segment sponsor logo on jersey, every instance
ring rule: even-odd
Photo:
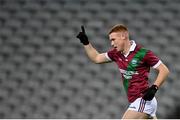
[[[138,71],[127,71],[123,69],[120,69],[120,71],[123,75],[125,79],[132,79],[132,76],[135,74],[139,74]]]

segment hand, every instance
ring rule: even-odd
[[[81,26],[81,30],[83,31],[79,32],[79,33],[76,37],[78,38],[83,45],[88,45],[89,43],[88,38],[85,32],[84,26]]]
[[[155,95],[155,94],[157,91],[158,90],[158,86],[157,85],[153,85],[149,88],[148,88],[142,98],[145,100],[149,101],[153,99]]]

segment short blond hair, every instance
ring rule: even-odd
[[[110,29],[109,34],[110,34],[114,32],[128,32],[128,28],[124,25],[122,24],[118,24],[114,26]]]

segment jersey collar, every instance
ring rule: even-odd
[[[131,45],[131,46],[128,53],[125,55],[123,56],[127,57],[128,56],[130,52],[135,50],[136,44],[134,40],[132,40],[130,41]]]
[[[131,46],[129,51],[134,51],[136,46],[136,44],[134,40],[129,41],[131,42]]]

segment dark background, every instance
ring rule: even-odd
[[[97,118],[114,118],[119,119],[125,111],[128,105],[127,99],[122,85],[121,78],[118,68],[114,63],[99,65],[93,63],[88,59],[82,46],[76,38],[77,33],[80,31],[80,25],[85,25],[87,33],[91,42],[99,52],[105,52],[110,49],[110,42],[107,34],[109,29],[114,25],[118,23],[124,24],[129,27],[130,34],[132,39],[150,49],[169,67],[171,73],[167,80],[160,89],[157,94],[158,103],[157,118],[180,118],[179,112],[180,100],[179,91],[180,93],[180,83],[179,79],[180,75],[180,59],[179,50],[180,42],[179,38],[180,28],[180,0],[0,0],[0,118]],[[156,76],[156,72],[152,71],[150,75],[150,82],[152,83]]]

